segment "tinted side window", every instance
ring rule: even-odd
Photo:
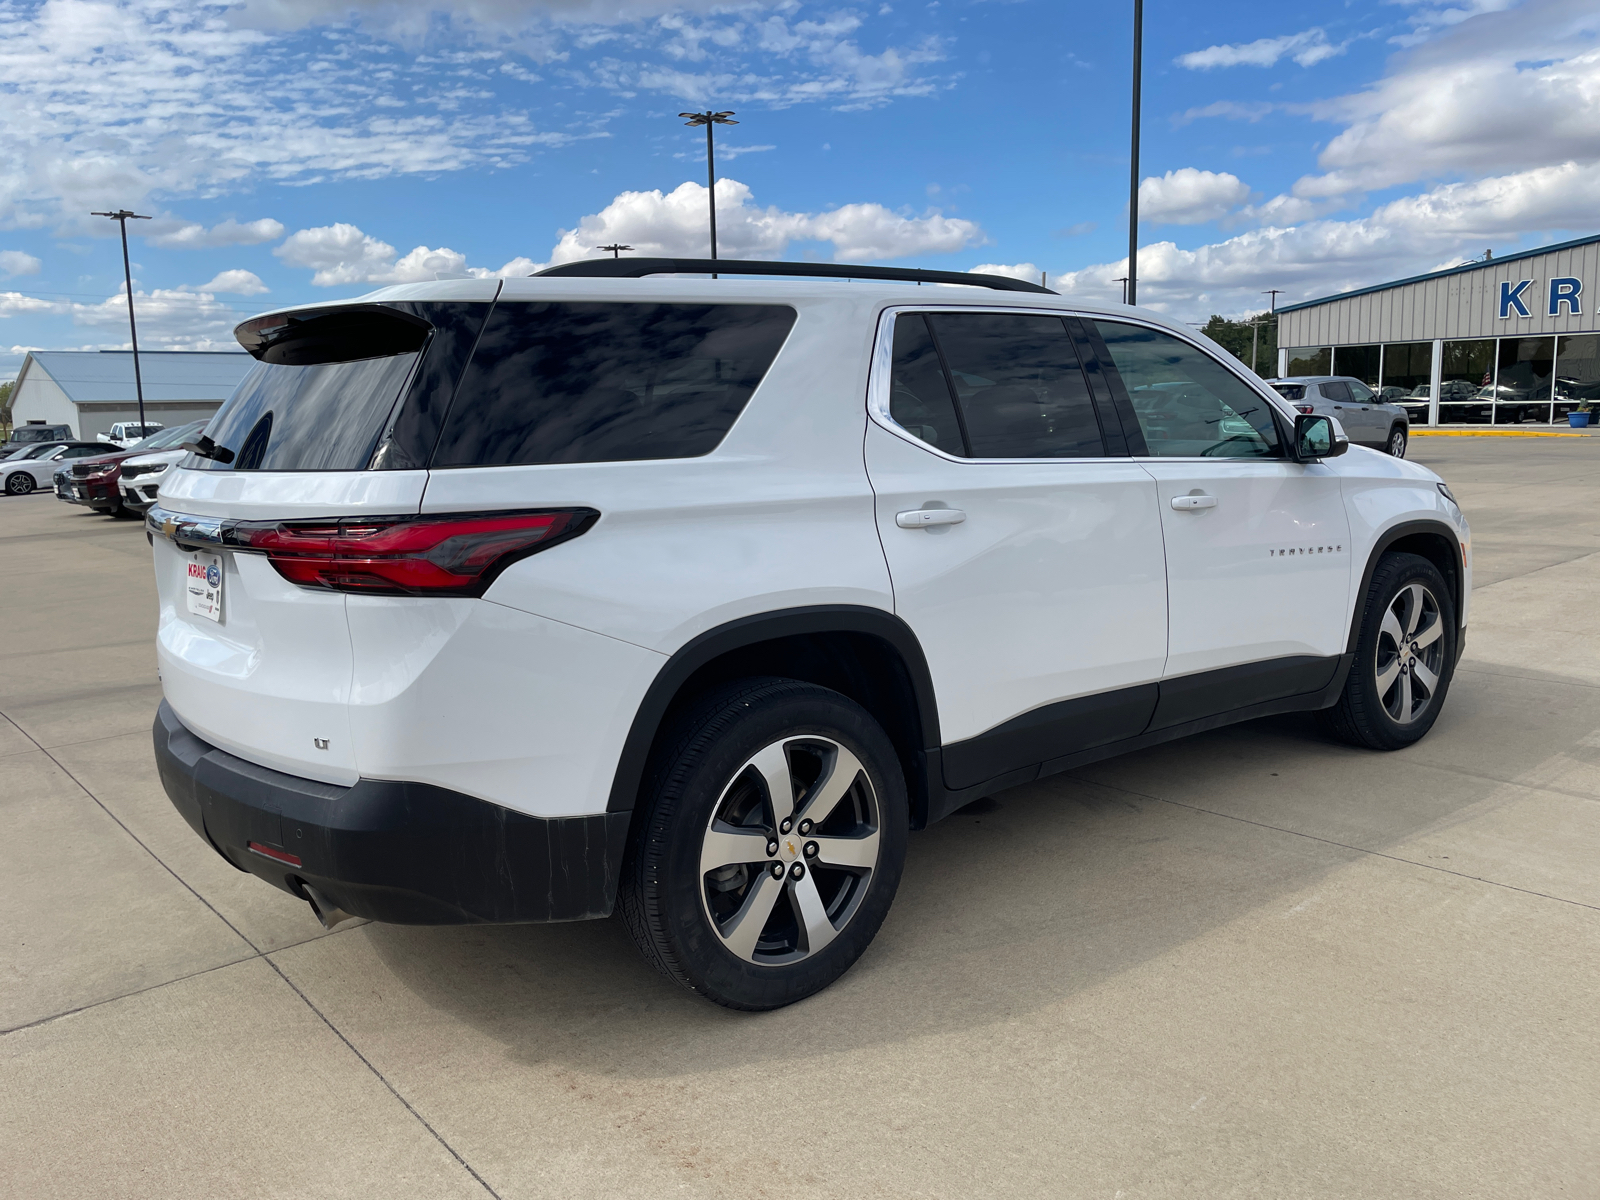
[[[728,432],[767,371],[797,318],[788,306],[666,303],[500,303],[490,316],[451,406],[432,464],[441,467],[617,461],[695,457],[711,452]]]
[[[960,405],[972,458],[1055,458],[1104,456],[1104,447],[1089,391],[1071,338],[1061,318],[1023,314],[987,313],[936,313],[928,316]]]
[[[1182,457],[1205,456],[1259,458],[1278,456],[1279,439],[1268,402],[1209,355],[1176,337],[1149,328],[1101,320],[1096,324],[1131,401],[1151,455]]]
[[[1350,387],[1342,381],[1326,381],[1319,385],[1323,396],[1332,401],[1342,403],[1352,401],[1352,396]]]
[[[924,314],[901,314],[895,319],[891,381],[890,413],[895,422],[909,433],[951,455],[966,456],[965,442],[952,397]]]

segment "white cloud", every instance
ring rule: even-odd
[[[1164,176],[1146,178],[1141,181],[1138,193],[1141,218],[1155,223],[1197,224],[1220,219],[1249,198],[1250,188],[1235,175],[1225,172],[1214,172],[1187,167],[1166,172]]]
[[[1029,282],[1039,282],[1042,274],[1041,268],[1029,261],[1015,264],[1005,264],[985,263],[969,268],[972,273],[997,275]]]
[[[1328,41],[1325,31],[1318,26],[1297,33],[1273,38],[1262,38],[1249,43],[1214,45],[1205,49],[1180,55],[1175,61],[1188,69],[1209,69],[1242,65],[1270,67],[1286,56],[1305,68],[1344,52],[1348,43],[1333,44]]]
[[[38,274],[42,266],[41,260],[25,251],[0,251],[0,271],[10,277]]]
[[[209,228],[197,222],[186,222],[168,218],[154,221],[142,231],[147,242],[158,247],[181,249],[207,249],[235,245],[253,245],[276,239],[283,234],[284,226],[276,219],[264,218],[242,224],[231,218]]]
[[[985,240],[977,223],[932,212],[910,217],[871,203],[853,204],[818,214],[795,213],[754,205],[749,187],[730,178],[717,181],[719,253],[729,258],[781,258],[791,242],[813,240],[832,242],[836,260],[875,260],[916,255],[950,253]],[[633,245],[640,255],[704,257],[709,253],[707,225],[707,188],[687,181],[668,194],[658,190],[621,193],[599,213],[584,217],[575,229],[563,231],[550,259],[558,263],[593,257],[597,246],[615,242]]]
[[[65,311],[66,306],[59,302],[49,301],[16,292],[0,292],[0,318],[7,318],[22,314],[55,313]]]
[[[562,230],[545,263],[518,255],[496,270],[469,266],[464,255],[452,249],[419,246],[401,257],[394,247],[349,223],[299,230],[272,252],[290,266],[312,269],[314,286],[428,281],[442,276],[509,277],[530,275],[544,266],[598,257],[598,246],[615,243],[630,245],[638,256],[705,258],[709,253],[707,188],[688,181],[667,194],[659,190],[622,193],[598,213],[583,217],[574,229]],[[819,241],[832,243],[835,260],[878,260],[917,255],[952,253],[986,241],[978,224],[932,211],[919,215],[900,214],[875,203],[858,203],[819,213],[796,213],[756,206],[748,186],[733,179],[717,181],[719,253],[725,258],[779,259],[794,242]]]
[[[178,290],[200,293],[218,294],[255,295],[263,294],[269,291],[261,279],[252,272],[242,269],[231,269],[220,272],[211,280],[205,284],[192,287],[185,287]]]
[[[1426,179],[1530,168],[1568,161],[1600,162],[1600,19],[1600,8],[1590,0],[1532,0],[1514,11],[1485,13],[1460,23],[1421,48],[1399,58],[1390,73],[1367,90],[1315,107],[1323,119],[1347,121],[1347,127],[1330,141],[1318,159],[1325,174],[1303,178],[1293,187],[1296,195],[1307,198],[1345,195]]]

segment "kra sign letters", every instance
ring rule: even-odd
[[[1582,281],[1574,277],[1558,277],[1548,280],[1546,316],[1554,317],[1561,314],[1563,304],[1571,315],[1581,315]],[[1519,317],[1530,318],[1533,314],[1529,308],[1530,292],[1536,280],[1524,279],[1516,282],[1504,281],[1500,282],[1499,319],[1508,319],[1514,314]]]

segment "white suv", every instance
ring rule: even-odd
[[[198,453],[165,474],[149,519],[160,589],[158,759],[167,792],[194,829],[234,865],[307,900],[326,924],[358,916],[397,923],[552,922],[622,913],[647,958],[670,977],[724,1006],[766,1010],[811,995],[846,971],[878,931],[900,879],[909,833],[995,790],[1239,720],[1293,710],[1323,710],[1339,736],[1378,750],[1414,743],[1436,720],[1463,644],[1470,576],[1469,529],[1445,486],[1424,467],[1348,445],[1328,416],[1304,416],[1193,331],[1138,308],[1095,308],[1011,279],[877,268],[639,259],[578,263],[519,280],[436,281],[249,320],[236,333],[259,363],[207,428]],[[852,281],[745,279],[782,274],[850,276]]]

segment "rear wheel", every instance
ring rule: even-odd
[[[647,786],[639,829],[623,873],[619,905],[639,949],[662,973],[720,1005],[745,1010],[773,1010],[828,987],[861,956],[886,916],[902,871],[909,822],[906,789],[897,757],[881,727],[852,700],[825,688],[790,680],[744,680],[709,697],[679,723]]]
[[[7,477],[5,483],[5,489],[8,494],[18,496],[30,494],[35,489],[35,481],[29,473],[18,471]]]
[[[1458,633],[1453,605],[1444,577],[1431,562],[1414,554],[1396,553],[1381,557],[1368,591],[1353,665],[1339,702],[1323,715],[1332,732],[1346,742],[1374,749],[1393,750],[1414,744],[1428,732],[1437,718],[1453,674]]]
[[[1402,426],[1396,425],[1390,432],[1387,444],[1387,454],[1397,458],[1404,458],[1407,449],[1408,437],[1406,429]]]

